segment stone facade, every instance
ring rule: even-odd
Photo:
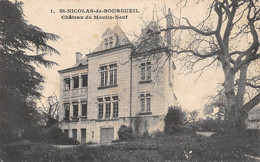
[[[156,131],[163,131],[164,127],[164,118],[167,112],[168,107],[172,105],[176,105],[176,98],[174,94],[173,79],[173,72],[175,67],[173,61],[162,54],[161,60],[167,60],[159,62],[149,58],[139,59],[138,55],[133,57],[132,53],[134,45],[127,38],[118,25],[112,30],[108,28],[102,36],[103,40],[97,48],[93,52],[88,54],[82,58],[80,53],[76,53],[77,61],[73,67],[59,71],[60,77],[60,125],[62,130],[70,137],[75,138],[81,143],[92,142],[100,143],[107,142],[118,139],[118,131],[121,125],[131,125],[136,135],[141,135],[146,132],[150,134]],[[156,72],[157,65],[162,65],[161,72]]]

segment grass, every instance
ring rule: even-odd
[[[192,134],[182,134],[180,135],[165,136],[150,138],[138,139],[124,143],[118,143],[108,146],[100,146],[95,148],[84,145],[74,148],[70,148],[62,149],[56,148],[51,145],[44,144],[30,143],[16,144],[3,146],[0,152],[0,156],[3,156],[5,161],[26,161],[30,162],[39,161],[37,162],[46,161],[54,162],[59,161],[124,161],[128,162],[149,161],[220,161],[250,161],[243,155],[250,154],[256,156],[260,156],[259,149],[259,145],[254,145],[250,144],[246,137],[243,135],[216,134],[211,137],[205,137]]]

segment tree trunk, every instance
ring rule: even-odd
[[[227,66],[223,66],[223,68],[225,76],[225,80],[224,84],[226,99],[227,99],[226,112],[225,110],[226,115],[225,116],[225,120],[227,124],[227,130],[233,130],[236,126],[237,123],[239,119],[238,108],[237,110],[236,100],[236,96],[234,90],[234,81],[235,75],[231,67]]]
[[[245,64],[247,65],[242,66],[240,70],[239,79],[237,82],[238,87],[236,99],[236,105],[238,110],[239,116],[239,123],[237,123],[237,126],[240,128],[245,128],[245,117],[246,119],[247,115],[241,111],[242,108],[244,104],[244,97],[246,90],[246,84],[247,72],[249,64]]]
[[[248,63],[246,66],[245,64],[242,68],[241,66],[239,80],[237,82],[238,88],[236,100],[237,105],[238,109],[241,109],[244,103],[244,98],[246,83],[246,79],[247,75]]]

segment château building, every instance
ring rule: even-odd
[[[164,127],[164,119],[169,106],[177,105],[176,99],[174,92],[173,82],[175,66],[171,57],[167,55],[161,50],[158,58],[147,57],[151,50],[155,54],[153,47],[160,45],[160,40],[153,42],[154,44],[145,43],[141,50],[137,50],[136,44],[142,44],[140,39],[134,43],[130,42],[127,37],[117,24],[113,29],[107,28],[102,37],[103,40],[96,49],[92,52],[83,56],[80,52],[76,52],[76,64],[72,67],[59,71],[60,77],[60,109],[59,113],[61,129],[70,137],[77,139],[81,143],[91,142],[102,143],[118,139],[118,131],[121,125],[132,126],[135,135],[141,135],[145,132],[151,134],[157,131],[163,131]],[[142,32],[141,37],[146,37],[156,29],[156,22],[151,22]],[[170,32],[167,32],[165,36],[169,38]]]

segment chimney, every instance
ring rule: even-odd
[[[173,21],[172,14],[170,8],[168,10],[168,15],[166,15],[166,28],[168,29],[172,27],[173,25]],[[171,36],[172,38],[172,34],[171,30],[167,30],[166,33],[166,40],[167,46],[171,47],[172,46],[171,42],[172,44],[172,40]]]
[[[82,56],[83,55],[79,52],[76,52],[76,63],[77,63],[81,60]]]

